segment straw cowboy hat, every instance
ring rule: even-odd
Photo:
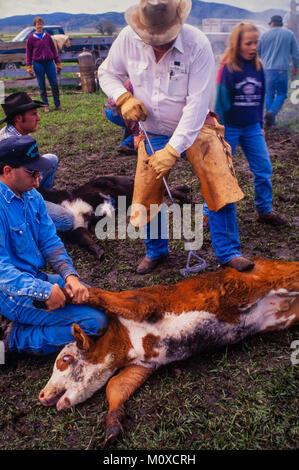
[[[144,42],[150,45],[160,45],[169,43],[175,39],[187,18],[191,10],[192,4],[191,0],[141,0],[139,4],[128,8],[124,15],[127,22],[131,27],[141,38]]]

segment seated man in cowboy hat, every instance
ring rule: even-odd
[[[123,118],[129,121],[145,121],[144,127],[149,135],[155,153],[149,158],[149,147],[143,143],[139,144],[133,203],[143,204],[149,210],[150,203],[158,204],[163,202],[164,187],[161,176],[168,177],[171,168],[178,158],[186,151],[186,155],[201,182],[201,190],[210,210],[209,217],[210,230],[213,247],[217,258],[221,264],[230,266],[240,271],[250,270],[255,264],[241,255],[235,206],[235,202],[244,196],[238,185],[234,172],[229,147],[223,139],[224,128],[212,117],[205,123],[207,117],[211,92],[214,80],[214,58],[209,41],[201,31],[194,27],[184,24],[191,10],[191,0],[165,0],[161,1],[141,0],[139,5],[131,7],[126,11],[125,16],[128,26],[122,30],[112,45],[107,58],[98,69],[99,83],[104,92],[120,107]],[[164,216],[163,211],[158,213],[158,236],[152,239],[147,225],[146,254],[137,269],[138,274],[150,273],[168,255],[168,240],[163,238],[164,229],[160,227]],[[134,97],[126,89],[124,85],[127,75],[131,81],[134,91]],[[131,223],[137,226],[149,222],[150,216],[141,222],[138,218],[131,215]],[[149,165],[143,164],[149,159]]]
[[[79,276],[74,268],[62,242],[56,233],[55,227],[47,212],[43,198],[38,191],[40,173],[48,169],[51,164],[48,159],[40,157],[36,142],[32,137],[28,136],[10,137],[0,142],[0,315],[12,322],[6,327],[3,338],[6,350],[47,354],[57,351],[60,347],[72,341],[72,323],[78,323],[89,335],[98,334],[107,326],[107,319],[103,312],[82,305],[65,305],[65,296],[61,288],[62,286],[77,304],[84,303],[88,298],[88,290],[79,280]],[[41,300],[45,302],[47,310],[34,307],[34,300]],[[48,262],[57,274],[48,274],[42,271]]]
[[[0,121],[0,125],[5,122],[8,124],[0,131],[0,141],[13,136],[27,135],[37,130],[38,124],[40,117],[37,110],[45,105],[39,100],[32,100],[26,92],[16,92],[6,97],[2,107],[6,115],[6,117]],[[72,229],[74,225],[74,216],[69,210],[51,202],[46,201],[47,211],[56,226],[57,231],[62,232],[67,231]],[[40,184],[40,188],[52,189],[58,165],[58,159],[56,155],[52,154],[45,154],[41,157],[48,160],[50,164],[42,173]]]

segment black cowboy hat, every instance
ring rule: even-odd
[[[29,110],[45,106],[41,101],[33,100],[30,97],[26,92],[17,92],[12,94],[5,98],[5,101],[2,107],[7,117],[0,121],[0,124],[4,123],[7,119],[12,117],[18,114],[22,114]]]

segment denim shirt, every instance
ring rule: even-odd
[[[72,274],[79,277],[73,266],[71,259],[68,255],[63,244],[57,235],[55,226],[48,215],[43,198],[35,189],[22,193],[22,198],[17,196],[9,187],[0,180],[0,291],[12,296],[20,295],[32,297],[41,300],[48,299],[54,286],[46,280],[47,276],[40,271],[48,262],[56,272],[64,278]]]

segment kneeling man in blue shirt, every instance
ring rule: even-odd
[[[108,324],[105,313],[83,305],[65,305],[65,297],[61,287],[65,288],[75,304],[82,304],[88,299],[89,291],[80,281],[71,259],[68,255],[63,244],[57,235],[54,224],[48,215],[44,200],[36,189],[39,184],[40,172],[46,170],[47,160],[40,158],[35,138],[28,136],[11,137],[0,142],[0,314],[11,321],[4,334],[4,342],[6,350],[44,354],[55,352],[61,347],[73,340],[71,327],[73,323],[79,324],[86,334],[93,335],[101,334]],[[34,299],[45,301],[47,310],[35,308]],[[43,271],[47,262],[57,274],[48,274]]]

